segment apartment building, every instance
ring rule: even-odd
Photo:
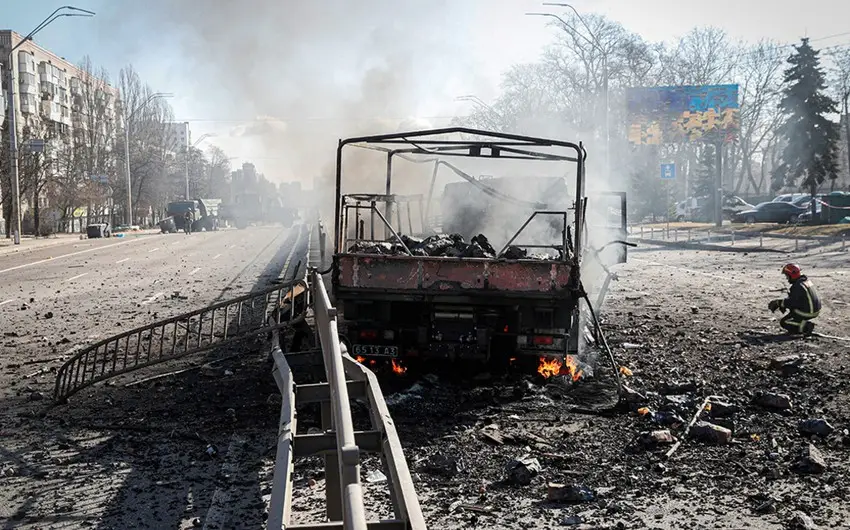
[[[14,78],[15,116],[20,148],[24,152],[28,147],[23,132],[27,128],[33,131],[33,135],[44,141],[46,156],[55,156],[57,149],[70,140],[71,133],[77,128],[102,127],[105,134],[112,135],[119,125],[118,106],[119,90],[30,40],[20,45],[9,58],[11,49],[23,41],[23,36],[11,30],[0,30],[0,72],[2,83],[3,120],[9,120],[9,72],[11,68]],[[46,197],[39,197],[40,206],[47,206]],[[97,120],[89,119],[97,107]],[[25,197],[22,209],[27,208]]]

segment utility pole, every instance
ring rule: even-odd
[[[13,55],[16,49],[33,38],[33,36],[60,17],[70,17],[74,16],[87,17],[95,16],[94,12],[70,6],[63,6],[55,10],[17,44],[11,47],[8,55],[7,64],[9,71],[9,124],[10,170],[12,179],[13,207],[13,236],[15,245],[20,245],[21,229],[21,205],[20,180],[18,158],[15,95],[15,84]],[[73,11],[70,13],[64,10]]]
[[[723,198],[722,179],[723,173],[722,164],[723,160],[722,155],[723,141],[722,137],[717,140],[715,149],[716,161],[716,180],[715,203],[715,223],[717,227],[721,227],[723,222],[722,213],[722,202]]]

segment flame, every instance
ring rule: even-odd
[[[356,356],[355,359],[358,362],[362,364],[365,364],[366,358],[362,356]]]
[[[393,372],[399,375],[403,375],[407,371],[407,367],[402,366],[401,362],[396,360],[397,359],[393,359],[391,360],[392,364],[392,368]]]
[[[579,367],[578,361],[574,357],[567,355],[564,363],[561,369],[560,375],[569,375],[574,382],[577,381],[583,377],[584,373]]]
[[[562,367],[562,363],[559,359],[555,358],[540,357],[537,372],[545,378],[549,378],[559,373]]]
[[[549,378],[555,375],[569,376],[573,381],[577,381],[584,376],[584,372],[579,367],[578,363],[574,357],[567,355],[563,362],[557,358],[540,357],[537,371],[545,378]]]

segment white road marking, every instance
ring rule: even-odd
[[[244,452],[244,442],[234,433],[231,438],[224,461],[221,466],[221,475],[226,478],[226,482],[215,489],[203,526],[204,530],[221,529],[225,527],[229,513],[230,500],[235,494],[235,486],[238,476],[240,458]]]
[[[33,262],[12,267],[0,271],[0,274],[20,269],[50,261],[54,261],[63,258],[70,257],[94,251],[131,243],[143,240],[141,239],[134,239],[132,240],[124,241],[120,242],[79,251],[59,256],[55,258],[51,257]]]
[[[13,299],[9,299],[2,302],[0,302],[0,306],[2,306],[10,303],[14,301],[15,301],[14,297]]]
[[[200,266],[199,268],[196,268],[189,273],[190,276],[192,276],[201,270]]]
[[[141,305],[146,305],[153,302],[164,294],[163,292],[158,292],[142,302]]]
[[[218,254],[212,257],[213,261],[214,260],[220,257],[221,255],[222,254]]]
[[[152,249],[147,252],[150,253],[155,252],[161,249],[158,247],[153,249]]]
[[[122,259],[115,262],[117,264],[119,264],[127,261],[131,258],[124,258]]]
[[[87,273],[82,273],[78,275],[74,276],[63,281],[63,283],[65,282],[69,282],[87,275],[89,273],[85,272]]]

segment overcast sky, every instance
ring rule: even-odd
[[[116,77],[120,67],[131,62],[153,89],[175,93],[171,102],[178,120],[190,120],[193,138],[209,131],[217,136],[209,141],[225,148],[231,156],[254,159],[268,174],[277,171],[274,161],[283,158],[268,142],[259,142],[247,132],[258,117],[269,116],[285,121],[290,135],[299,127],[296,119],[323,119],[331,131],[334,117],[360,105],[363,114],[389,112],[393,120],[419,116],[439,123],[439,117],[467,111],[455,97],[471,93],[490,101],[496,96],[501,72],[512,63],[535,61],[555,32],[542,17],[523,16],[528,11],[563,13],[563,8],[541,6],[542,2],[525,0],[358,0],[351,2],[333,0],[1,0],[0,26],[25,34],[54,9],[68,3],[97,12],[96,18],[61,18],[40,33],[35,41],[75,63],[86,54]],[[789,44],[809,35],[818,47],[850,44],[850,0],[810,0],[804,3],[785,0],[576,0],[573,4],[581,13],[600,12],[650,41],[671,41],[697,25],[715,25],[727,31],[732,38],[750,41],[768,38]],[[407,70],[403,78],[366,78],[361,72],[390,65]],[[377,99],[393,101],[379,106],[360,92],[392,89]],[[297,171],[290,164],[280,172]]]

